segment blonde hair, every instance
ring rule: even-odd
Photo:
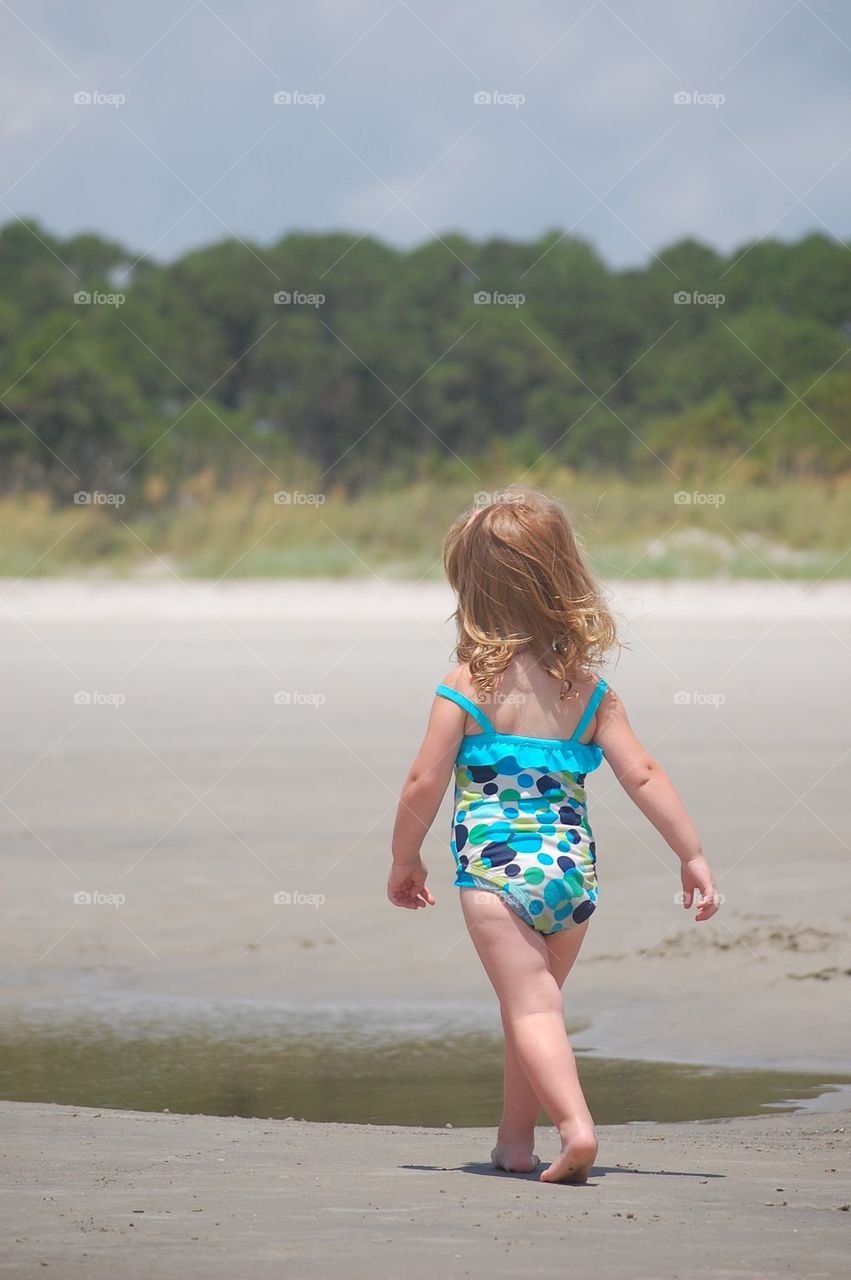
[[[560,683],[560,700],[567,696],[579,671],[599,668],[608,649],[619,644],[614,623],[598,585],[584,563],[567,515],[560,502],[532,488],[513,486],[481,505],[466,509],[452,524],[443,543],[443,559],[447,577],[458,599],[454,614],[458,636],[455,652],[460,662],[467,663],[478,694],[493,694],[516,652],[529,648],[543,669]]]

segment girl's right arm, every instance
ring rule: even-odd
[[[397,809],[392,839],[392,863],[388,884],[388,896],[395,906],[412,909],[434,904],[434,899],[425,885],[427,873],[420,854],[421,846],[434,820],[454,770],[454,763],[463,733],[465,713],[458,705],[439,695],[434,695],[425,737],[405,780]],[[442,682],[454,687],[455,670]]]
[[[624,705],[610,686],[598,707],[594,742],[602,748],[604,756],[629,797],[649,820],[680,859],[684,908],[693,906],[696,892],[701,898],[695,920],[707,920],[716,913],[720,904],[718,893],[711,871],[704,857],[699,837],[668,775],[636,737],[629,722]]]

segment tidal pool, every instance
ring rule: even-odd
[[[0,1094],[4,1099],[91,1107],[337,1122],[429,1126],[493,1126],[499,1118],[501,1090],[501,1041],[491,1030],[443,1026],[436,1033],[366,1017],[330,1019],[263,1014],[233,1016],[221,1011],[200,1016],[172,1011],[153,1016],[70,1014],[19,1018],[3,1023],[0,1057]],[[583,1086],[598,1124],[698,1120],[830,1104],[830,1093],[849,1094],[851,1075],[715,1067],[603,1058],[580,1051],[576,1054]]]

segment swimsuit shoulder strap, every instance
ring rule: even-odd
[[[600,678],[590,698],[584,713],[573,735],[573,739],[579,739],[587,727],[596,711],[604,695],[608,688],[608,684],[604,679]]]
[[[435,690],[436,694],[444,697],[454,702],[461,707],[480,724],[485,732],[495,733],[497,732],[486,714],[468,698],[464,695],[444,684],[439,684]]]

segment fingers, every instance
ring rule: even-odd
[[[411,900],[411,892],[409,886],[400,886],[388,887],[387,896],[391,903],[396,906],[402,908],[411,908],[414,904]]]
[[[721,901],[716,885],[710,875],[706,876],[689,871],[683,874],[681,900],[684,908],[689,909],[694,905],[697,909],[696,920],[703,920],[708,919],[720,909]]]
[[[429,890],[417,882],[410,882],[388,889],[388,897],[392,904],[401,908],[414,910],[431,905],[435,905],[435,900]]]
[[[716,914],[720,907],[720,899],[716,888],[713,883],[708,890],[701,893],[702,900],[699,905],[695,920],[700,921],[707,920]]]

